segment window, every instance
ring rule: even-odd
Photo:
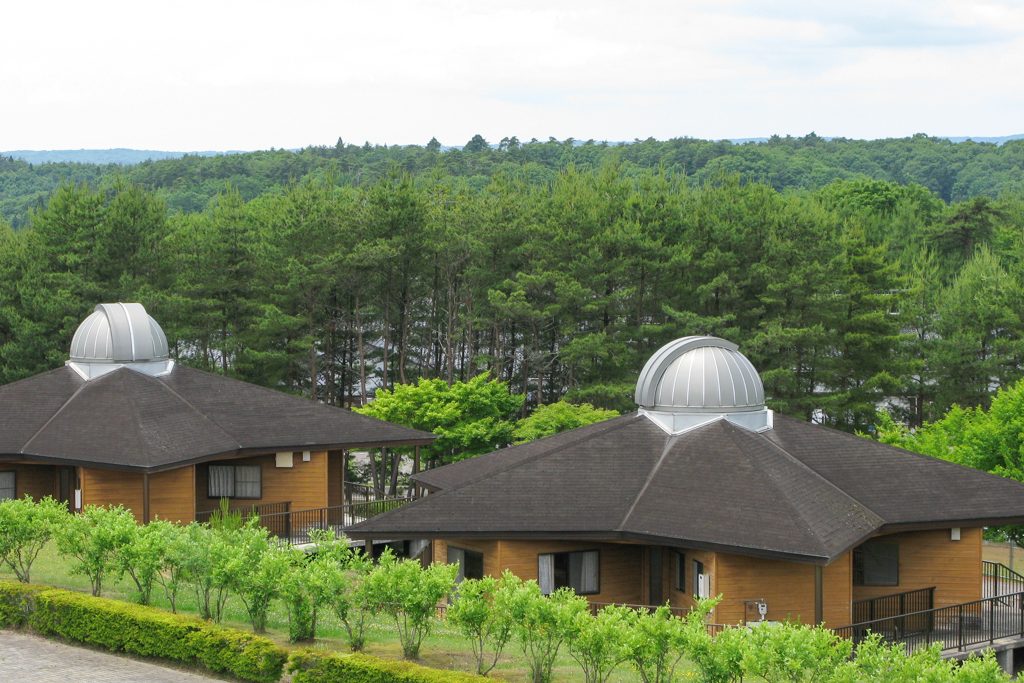
[[[542,554],[538,556],[538,580],[542,593],[549,594],[562,587],[572,588],[579,595],[595,594],[599,592],[599,551],[586,551]]]
[[[459,568],[456,581],[458,583],[465,579],[479,579],[483,578],[483,553],[449,546],[447,560],[449,564],[457,564]]]
[[[686,562],[686,558],[685,553],[677,552],[675,554],[676,561],[675,590],[685,592],[686,590],[685,570]]]
[[[699,597],[707,597],[707,588],[701,585],[704,574],[704,566],[702,562],[695,560],[691,563],[693,564],[692,575],[692,588],[691,595]]]
[[[0,472],[0,500],[12,499],[16,498],[16,473],[13,471],[7,471],[5,472]]]
[[[880,541],[869,541],[854,550],[853,561],[854,585],[871,586],[897,586],[899,582],[899,543]]]
[[[261,469],[259,465],[210,465],[208,471],[208,498],[240,498],[257,499],[261,497]]]

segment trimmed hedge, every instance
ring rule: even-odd
[[[433,669],[409,662],[385,660],[362,654],[338,654],[309,650],[292,653],[287,667],[294,683],[336,683],[340,681],[347,683],[476,683],[493,680],[476,675],[454,671]]]
[[[211,624],[195,618],[171,613],[158,609],[61,590],[0,580],[0,626],[27,626],[43,635],[55,635],[65,639],[146,657],[157,657],[189,664],[199,664],[214,672],[225,673],[256,683],[276,683],[281,677],[288,653],[268,639],[244,632]]]

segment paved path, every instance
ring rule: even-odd
[[[90,649],[73,646],[18,632],[0,629],[0,681],[27,683],[206,683],[219,680],[205,677],[179,670]]]

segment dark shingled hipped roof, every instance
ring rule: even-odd
[[[250,384],[178,365],[168,375],[153,377],[124,367],[87,382],[68,366],[0,387],[0,460],[28,460],[151,471],[158,471],[218,457],[282,450],[320,450],[373,445],[410,445],[431,443],[433,435]]]
[[[1016,482],[776,414],[773,428],[757,434],[722,419],[672,437],[643,415],[632,414],[423,473],[416,479],[435,492],[427,497],[354,527],[353,537],[462,537],[626,540],[716,550],[826,564],[879,531],[1024,522],[1024,486]]]

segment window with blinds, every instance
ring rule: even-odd
[[[208,469],[208,498],[236,498],[257,499],[261,497],[261,469],[259,465],[210,465]]]
[[[538,558],[538,580],[542,593],[547,595],[562,587],[571,588],[579,595],[599,594],[599,550],[540,554]]]
[[[16,498],[16,473],[12,471],[7,471],[5,472],[0,472],[0,500],[12,499]]]

